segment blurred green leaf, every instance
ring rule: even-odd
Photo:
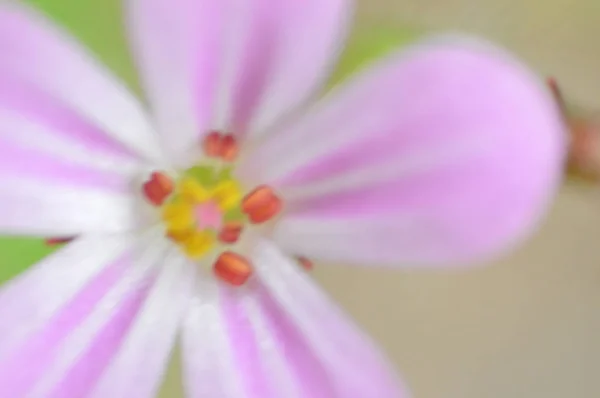
[[[396,29],[376,27],[370,28],[357,28],[349,38],[347,45],[333,74],[331,79],[330,86],[336,85],[357,72],[371,64],[373,61],[383,57],[393,51],[398,49],[415,40],[418,36],[415,30],[398,28]]]
[[[13,277],[29,266],[53,251],[53,248],[47,247],[42,240],[11,237],[0,237],[0,283],[1,283]]]

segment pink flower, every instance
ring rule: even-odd
[[[486,44],[461,38],[437,38],[385,59],[307,108],[306,104],[326,78],[349,24],[349,6],[346,0],[128,0],[128,25],[150,112],[123,85],[68,36],[22,6],[1,4],[0,22],[0,229],[3,233],[78,238],[7,285],[0,294],[0,397],[152,397],[157,391],[174,346],[180,344],[185,391],[189,397],[222,398],[387,398],[408,396],[384,358],[351,322],[312,282],[294,258],[377,265],[447,266],[479,261],[507,249],[530,234],[559,184],[564,149],[561,120],[542,82],[507,55]]]

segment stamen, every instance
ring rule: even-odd
[[[182,196],[185,200],[193,202],[202,202],[206,201],[210,199],[210,193],[200,184],[194,180],[190,178],[186,178],[180,182],[178,187],[178,191]]]
[[[185,252],[190,258],[194,259],[198,259],[205,255],[214,247],[215,239],[213,235],[205,231],[201,231],[193,233],[183,241],[184,248]]]
[[[213,131],[206,136],[203,141],[203,149],[206,156],[211,157],[219,157],[221,150],[221,135],[218,131]]]
[[[314,263],[305,257],[299,256],[301,257],[297,257],[297,259],[300,264],[305,270],[309,271],[313,270],[314,266]]]
[[[247,281],[252,274],[252,267],[250,262],[243,257],[230,251],[226,251],[219,256],[214,265],[213,271],[217,277],[230,284],[236,286],[241,286]]]
[[[191,230],[180,230],[182,231],[170,230],[172,231],[167,231],[166,234],[167,238],[179,244],[183,244],[191,235],[194,232]]]
[[[268,221],[277,215],[282,209],[282,200],[276,196],[271,188],[263,185],[248,194],[242,201],[242,210],[249,218],[252,223],[259,224]]]
[[[563,96],[556,79],[553,77],[548,77],[546,81],[557,103],[561,109],[561,110],[564,114],[566,111],[566,107]]]
[[[158,172],[153,172],[151,175],[149,180],[143,184],[143,191],[146,198],[149,202],[155,206],[161,206],[173,191],[174,189],[174,184],[172,179],[164,173]]]
[[[51,238],[45,239],[45,244],[49,246],[55,246],[68,243],[74,240],[76,238],[74,237],[53,237],[55,238]]]
[[[243,228],[242,223],[234,221],[230,222],[226,222],[219,234],[218,238],[220,242],[228,244],[232,244],[238,241],[241,234]]]
[[[227,162],[233,162],[237,158],[239,151],[239,147],[235,138],[233,135],[226,135],[222,138],[220,155],[223,160]]]
[[[230,134],[225,135],[216,131],[212,131],[203,140],[202,144],[205,155],[212,158],[220,158],[226,162],[232,162],[236,159],[239,152],[239,146],[234,136]]]
[[[223,211],[227,211],[238,205],[242,195],[239,185],[235,181],[231,180],[225,180],[217,185],[212,192],[212,198],[219,206]]]
[[[186,231],[193,227],[194,223],[194,210],[191,204],[183,201],[181,202],[170,202],[161,209],[161,215],[164,223],[169,231]]]
[[[161,219],[166,237],[192,260],[199,260],[209,253],[218,257],[213,265],[213,271],[218,278],[234,286],[243,285],[253,274],[253,266],[249,259],[232,251],[223,251],[213,254],[215,249],[222,250],[227,245],[232,245],[239,241],[241,235],[249,223],[258,224],[266,222],[279,214],[284,204],[271,187],[264,185],[258,187],[245,196],[241,186],[235,178],[231,167],[215,161],[207,164],[200,164],[184,171],[182,177],[174,183],[167,175],[155,171],[144,185],[144,192],[150,202],[160,207],[156,212]],[[234,160],[238,153],[238,147],[234,136],[213,132],[206,136],[203,144],[206,154],[228,161]],[[312,269],[312,263],[306,259],[299,259],[306,269]]]

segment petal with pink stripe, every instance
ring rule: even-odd
[[[191,288],[194,281],[194,270],[197,265],[191,263],[178,252],[173,249],[169,255],[162,258],[158,265],[162,268],[155,284],[149,292],[147,299],[127,334],[120,349],[114,356],[94,389],[87,395],[91,398],[118,397],[128,397],[151,398],[155,396],[161,384],[184,315],[191,297]]]
[[[246,179],[275,186],[287,200],[287,214],[274,231],[277,242],[294,254],[331,261],[355,263],[444,265],[477,261],[507,249],[532,233],[560,184],[565,148],[565,131],[554,101],[538,78],[508,55],[487,44],[465,39],[446,39],[426,42],[382,61],[324,100],[306,115],[271,137],[242,163],[239,169]]]
[[[9,284],[0,294],[0,305],[3,301],[8,307],[2,311],[7,332],[0,348],[0,395],[40,397],[85,397],[109,365],[112,358],[122,348],[127,334],[156,278],[156,266],[162,266],[167,243],[155,233],[150,234],[136,241],[124,236],[107,239],[80,238]]]
[[[3,80],[18,81],[51,99],[62,108],[70,110],[69,119],[80,119],[79,124],[85,124],[88,131],[94,128],[100,131],[103,139],[118,143],[122,146],[148,160],[162,162],[162,156],[154,131],[139,101],[107,70],[99,63],[81,46],[67,34],[54,26],[45,18],[21,4],[4,2],[0,7],[0,51],[3,55],[0,61],[0,75]],[[39,107],[36,99],[29,98],[24,105],[28,107]],[[53,119],[63,118],[64,114],[51,115]],[[13,90],[10,95],[20,95]],[[46,116],[51,111],[45,108]]]
[[[274,3],[268,0],[128,0],[128,10],[133,48],[144,79],[144,85],[158,119],[165,144],[178,161],[189,162],[194,153],[189,151],[209,129],[220,129],[242,135],[248,132],[255,134],[263,133],[280,118],[304,103],[325,80],[341,46],[350,18],[351,0],[285,0]]]
[[[236,289],[208,280],[197,287],[196,296],[184,324],[183,337],[184,383],[188,397],[201,398],[219,397],[228,398],[301,398],[305,397],[326,398],[361,398],[365,397],[408,398],[406,391],[397,380],[391,367],[372,344],[302,273],[295,264],[269,243],[261,243],[252,257],[258,273],[257,278],[244,287]]]

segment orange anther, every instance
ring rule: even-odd
[[[51,238],[45,239],[45,244],[49,246],[54,246],[68,243],[74,240],[76,238],[72,237],[65,237],[59,238],[61,237],[54,237],[56,238]]]
[[[238,154],[240,150],[239,146],[234,136],[230,134],[228,134],[221,139],[221,152],[220,154],[222,159],[227,162],[232,162],[236,159]]]
[[[305,270],[310,271],[314,268],[314,263],[305,257],[297,257],[297,259],[300,264]]]
[[[222,137],[220,133],[214,130],[204,137],[203,144],[203,149],[206,156],[211,157],[216,157],[220,156],[222,143]]]
[[[218,238],[220,242],[225,243],[231,244],[236,242],[239,238],[243,228],[241,223],[233,221],[231,222],[227,222],[222,228],[219,234]]]
[[[241,286],[247,281],[252,274],[252,266],[250,262],[243,257],[227,250],[219,256],[214,265],[213,270],[216,276],[228,283],[235,286]]]
[[[148,181],[143,184],[143,191],[147,200],[155,206],[161,206],[174,189],[174,184],[172,179],[164,173],[158,172],[153,172]]]
[[[231,162],[235,160],[239,152],[239,147],[234,136],[230,134],[225,135],[216,131],[212,131],[203,139],[203,149],[205,154],[209,157],[218,157],[227,162]]]
[[[282,208],[282,201],[276,196],[271,188],[267,186],[260,186],[246,196],[242,202],[242,210],[249,218],[252,223],[262,223],[269,220],[278,214]]]

